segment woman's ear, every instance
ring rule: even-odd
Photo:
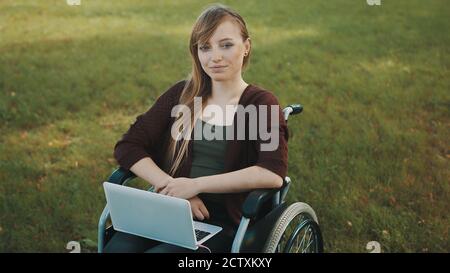
[[[244,43],[246,51],[249,52],[250,52],[251,48],[251,40],[249,36]]]

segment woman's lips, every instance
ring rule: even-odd
[[[210,67],[210,69],[214,72],[219,72],[226,68],[228,66],[217,66],[215,67]]]

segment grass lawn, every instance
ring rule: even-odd
[[[370,241],[379,241],[382,252],[449,252],[450,161],[450,34],[450,6],[445,0],[381,0],[381,6],[370,6],[363,0],[308,1],[304,0],[262,1],[222,1],[240,12],[247,23],[253,43],[252,59],[243,79],[274,92],[282,105],[301,103],[305,106],[304,114],[289,119],[289,175],[293,182],[288,198],[289,202],[302,201],[311,205],[318,215],[327,252],[368,252],[365,245]],[[163,91],[190,72],[188,41],[192,25],[207,1],[157,1],[81,0],[81,6],[68,6],[65,0],[28,1],[22,0],[2,0],[0,7],[0,252],[68,252],[65,245],[73,239],[82,243],[82,251],[96,251],[98,218],[105,204],[102,183],[117,165],[112,155],[114,145],[137,115],[147,110]]]

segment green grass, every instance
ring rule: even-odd
[[[380,7],[369,7],[365,0],[313,1],[223,1],[239,11],[247,21],[253,44],[252,60],[244,76],[245,80],[274,91],[283,106],[292,103],[302,103],[305,107],[304,114],[290,118],[289,175],[294,182],[288,197],[289,202],[301,200],[310,204],[318,214],[327,252],[367,252],[365,247],[368,241],[379,241],[383,252],[450,252],[449,233],[450,85],[449,22],[450,6],[443,0],[383,0]],[[190,29],[207,1],[138,1],[83,1],[80,7],[68,7],[63,0],[31,1],[2,0],[0,7],[0,252],[67,252],[66,243],[73,240],[82,241],[82,251],[95,251],[98,218],[105,203],[101,183],[117,165],[112,155],[114,145],[137,115],[147,110],[163,91],[191,71],[187,47]]]

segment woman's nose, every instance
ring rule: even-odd
[[[217,62],[222,60],[222,55],[219,50],[216,50],[213,52],[212,59],[214,62]]]

